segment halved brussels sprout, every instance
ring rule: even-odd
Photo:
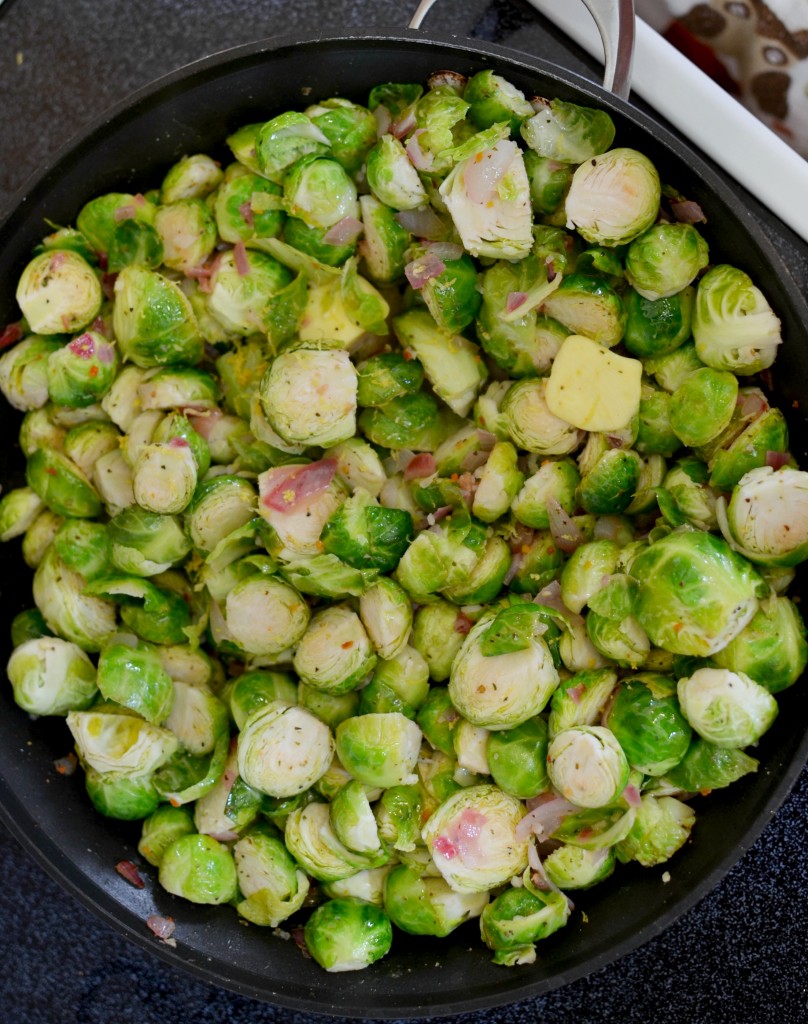
[[[177,749],[178,741],[175,735],[167,729],[150,723],[128,712],[107,710],[71,710],[67,716],[67,724],[74,739],[81,760],[99,772],[129,775],[142,775],[152,772],[166,762]]]
[[[235,585],[228,593],[225,602],[224,615],[228,634],[239,648],[249,654],[264,656],[276,655],[297,643],[305,632],[309,622],[309,607],[300,593],[277,576],[259,574],[248,577]]]
[[[371,585],[360,597],[358,610],[361,621],[379,657],[388,660],[395,658],[407,644],[413,622],[413,612],[410,600],[406,593],[395,581],[388,577],[383,577]]]
[[[744,674],[721,668],[703,667],[677,683],[677,692],[683,714],[695,731],[704,739],[720,747],[742,748],[756,742],[772,724],[778,712],[777,701],[767,689]]]
[[[162,515],[133,505],[114,516],[108,524],[109,539],[111,544],[110,557],[113,564],[123,572],[144,576],[153,576],[181,562],[191,550],[191,542],[175,517]]]
[[[355,184],[338,161],[325,157],[311,156],[296,162],[285,175],[283,183],[285,206],[290,216],[302,219],[308,226],[323,229],[330,228],[349,216],[355,220],[359,211]]]
[[[462,647],[465,637],[464,630],[470,629],[470,621],[462,616],[455,606],[446,601],[439,599],[419,608],[414,615],[412,638],[410,642],[423,656],[429,666],[431,680],[442,682],[449,678],[451,667],[455,657]]]
[[[358,614],[346,605],[333,605],[315,612],[305,631],[298,639],[293,661],[296,672],[305,683],[318,689],[338,694],[358,688],[376,665],[376,655]]]
[[[670,796],[657,797],[648,793],[642,797],[636,818],[628,835],[614,847],[618,858],[623,862],[635,860],[645,867],[651,867],[666,861],[688,840],[696,816],[687,804]]]
[[[530,148],[541,156],[555,161],[572,164],[580,164],[607,151],[615,136],[615,126],[608,112],[556,99],[540,101],[541,105],[534,116],[523,122],[520,131],[524,140]]]
[[[429,669],[424,657],[414,648],[407,645],[390,659],[381,659],[377,662],[371,680],[360,692],[359,714],[398,711],[412,719],[416,719],[416,713],[429,693]]]
[[[415,168],[409,159],[403,144],[391,134],[384,134],[368,153],[366,161],[366,175],[368,185],[373,196],[386,206],[398,211],[415,209],[426,205],[428,200],[427,194]]]
[[[576,450],[580,445],[582,436],[577,427],[553,414],[548,406],[547,397],[548,382],[546,378],[526,378],[511,385],[504,397],[501,408],[504,425],[510,437],[517,447],[542,455],[566,455]]]
[[[51,511],[66,517],[94,518],[101,512],[101,502],[97,492],[88,478],[72,461],[59,451],[40,448],[28,458],[26,469],[26,479],[31,488]]]
[[[204,554],[212,552],[216,545],[231,533],[243,526],[255,516],[256,496],[254,485],[247,479],[238,475],[224,474],[207,479],[198,486],[185,512],[185,526],[194,547]]]
[[[160,188],[160,202],[165,204],[184,199],[204,197],[213,191],[221,181],[223,174],[218,163],[206,154],[193,154],[184,157],[172,166],[165,175]]]
[[[725,534],[736,549],[753,562],[765,566],[794,566],[808,558],[808,537],[804,512],[808,495],[808,473],[786,466],[776,470],[767,466],[751,470],[742,477],[734,489],[726,513]]]
[[[98,693],[95,667],[83,650],[73,643],[54,636],[39,636],[20,643],[13,650],[6,667],[6,672],[13,690],[15,702],[31,715],[65,715],[69,712],[84,710],[92,705]]]
[[[711,268],[700,280],[697,287],[692,326],[696,352],[703,363],[717,370],[727,370],[740,375],[749,375],[771,366],[775,358],[781,339],[780,321],[771,308],[768,301],[746,273],[724,263]]]
[[[285,827],[285,843],[289,851],[301,867],[310,877],[322,882],[333,882],[348,878],[359,870],[379,866],[379,860],[350,850],[339,841],[330,822],[330,804],[312,801],[301,808],[295,808],[288,814]],[[382,863],[387,860],[387,854],[383,853]]]
[[[193,834],[194,830],[193,816],[190,808],[184,806],[174,807],[169,804],[162,804],[144,819],[137,851],[153,866],[158,867],[166,850],[171,843],[183,836]]]
[[[467,83],[463,92],[463,98],[469,105],[468,116],[478,128],[483,129],[504,121],[510,121],[512,131],[516,132],[525,119],[534,115],[534,109],[522,93],[506,79],[487,69],[472,76]]]
[[[5,398],[14,408],[22,410],[35,410],[45,405],[49,398],[48,381],[48,367],[51,357],[62,349],[58,339],[33,335],[29,335],[0,357],[0,390]]]
[[[329,140],[331,156],[341,164],[351,176],[359,172],[368,152],[377,139],[377,123],[375,118],[367,108],[343,98],[329,98],[310,107],[304,112]]]
[[[258,331],[271,334],[273,305],[279,301],[283,290],[293,281],[293,273],[270,255],[252,249],[236,257],[236,251],[227,250],[220,254],[210,280],[210,292],[206,297],[207,307],[217,320],[229,331],[246,336]]]
[[[303,113],[289,111],[281,114],[262,125],[254,136],[254,150],[258,168],[264,176],[277,183],[281,183],[287,171],[301,158],[311,155],[326,155],[329,151],[330,143],[326,135]]]
[[[260,826],[252,829],[235,843],[233,850],[240,892],[243,898],[237,902],[236,908],[240,916],[258,925],[274,928],[302,907],[310,888],[306,875],[296,864],[284,845],[282,838],[269,828]]]
[[[548,502],[557,504],[570,516],[576,511],[576,489],[580,481],[580,475],[574,462],[568,459],[544,460],[536,472],[525,481],[521,489],[513,499],[511,506],[514,516],[518,521],[528,526],[539,529],[547,529],[550,525]]]
[[[86,582],[83,577],[66,565],[52,546],[47,550],[34,574],[33,589],[34,600],[49,627],[58,635],[75,643],[85,651],[97,652],[114,632],[116,624],[116,607],[113,602],[86,593]]]
[[[539,609],[525,604],[502,610],[494,619],[483,619],[472,627],[452,664],[448,689],[453,703],[459,712],[473,724],[495,730],[509,729],[519,725],[541,712],[558,684],[558,676],[549,650],[542,636],[544,628]]]
[[[335,479],[337,460],[328,458],[303,465],[289,465],[271,468],[258,477],[260,496],[258,511],[274,530],[280,543],[279,557],[289,560],[299,557],[312,557],[322,552],[320,535],[327,521],[344,499],[345,495],[340,483]]]
[[[586,808],[603,808],[612,804],[620,797],[629,781],[629,764],[625,753],[611,730],[599,725],[570,727],[557,733],[549,745],[547,756],[547,770],[551,783],[563,797],[578,806]]]
[[[565,210],[569,227],[573,227],[589,242],[600,245],[617,246],[631,242],[652,225],[657,217],[661,195],[659,175],[649,159],[634,149],[616,148],[588,159],[576,169],[565,203]]]
[[[0,500],[0,541],[4,542],[26,533],[38,518],[45,508],[43,501],[32,487],[19,487],[9,491]]]
[[[662,776],[682,760],[690,744],[692,732],[687,720],[680,710],[673,679],[654,673],[644,673],[623,679],[603,721],[614,734],[624,751],[632,767],[652,776]]]
[[[213,205],[213,210],[219,235],[224,241],[234,244],[240,241],[246,242],[255,238],[275,237],[280,231],[285,217],[281,207],[282,188],[236,163],[227,168],[222,182],[216,190]]]
[[[423,837],[435,865],[451,888],[460,894],[486,891],[504,883],[527,867],[527,840],[518,838],[516,828],[525,811],[521,802],[492,785],[482,784],[462,789],[450,796],[432,813],[422,831]]]
[[[552,934],[566,924],[571,911],[570,903],[564,894],[559,891],[513,886],[498,894],[484,909],[480,918],[481,936],[488,947],[494,951],[493,963],[509,966],[532,963],[537,959],[534,943]]]
[[[78,252],[65,249],[45,251],[34,257],[24,269],[17,286],[16,300],[30,328],[35,334],[53,335],[80,331],[95,320],[101,307],[103,296],[99,278],[95,271]]]
[[[402,277],[407,261],[406,255],[410,242],[410,234],[396,219],[393,210],[372,195],[363,195],[359,199],[362,220],[364,228],[362,251],[364,269],[372,280],[382,284],[391,283]]]
[[[280,701],[275,701],[257,709],[248,718],[239,736],[238,753],[239,774],[248,785],[271,796],[283,798],[293,796],[310,788],[327,771],[334,753],[334,742],[328,726],[305,708]]]
[[[119,273],[115,283],[115,298],[113,318],[114,333],[123,355],[139,367],[148,367],[176,363],[196,364],[203,354],[203,343],[190,302],[176,283],[155,271],[135,266],[128,266]],[[113,388],[104,398],[114,402]],[[123,430],[127,427],[115,420]]]
[[[132,472],[132,483],[135,500],[143,509],[162,515],[171,515],[184,511],[193,498],[199,475],[194,453],[189,443],[180,437],[168,442],[160,442],[143,445],[138,454]]]
[[[671,426],[682,443],[693,448],[704,446],[717,437],[729,424],[735,411],[738,394],[738,381],[735,375],[727,371],[704,367],[693,372],[676,389],[671,396],[669,412]]]
[[[549,788],[546,764],[548,741],[547,723],[541,717],[533,717],[511,729],[489,733],[487,740],[487,759],[493,781],[505,792],[522,800],[532,799]]]
[[[384,907],[394,924],[403,931],[413,934],[445,937],[466,921],[479,916],[487,902],[487,892],[457,893],[442,876],[433,877],[405,864],[395,866],[385,881],[384,896]]]
[[[614,848],[608,847],[590,850],[575,846],[562,844],[551,852],[543,861],[545,872],[552,883],[563,890],[588,888],[606,879],[613,873],[615,866]]]
[[[376,569],[382,572],[389,572],[395,568],[407,547],[413,531],[412,517],[408,511],[380,506],[366,491],[358,488],[327,521],[320,536],[325,551],[335,555],[357,569]]]
[[[105,698],[130,709],[150,722],[161,725],[168,718],[174,699],[174,684],[164,669],[157,648],[127,635],[119,635],[103,646],[99,657],[97,685]]]
[[[163,262],[169,268],[186,273],[202,265],[211,256],[217,241],[216,222],[206,203],[197,198],[187,198],[174,201],[158,207],[155,214],[154,226],[163,244]]]

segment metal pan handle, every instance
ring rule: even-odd
[[[627,99],[629,94],[635,35],[635,21],[634,0],[583,0],[594,20],[600,34],[604,50],[604,88],[621,98]],[[421,0],[409,24],[411,29],[419,29],[426,15],[437,0]]]

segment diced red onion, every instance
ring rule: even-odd
[[[513,291],[508,294],[506,301],[506,312],[511,313],[518,309],[527,300],[527,293],[523,291]]]
[[[510,565],[503,580],[503,585],[507,587],[517,574],[522,564],[524,555],[516,551],[512,556]]]
[[[564,817],[578,810],[575,806],[562,797],[553,795],[548,799],[533,807],[517,824],[515,832],[516,838],[520,840],[525,840],[532,834],[539,836],[549,836],[558,828]]]
[[[403,111],[402,114],[391,123],[389,130],[392,135],[400,140],[406,136],[416,126],[415,111],[414,106],[410,106]]]
[[[62,265],[63,265],[67,258],[66,252],[60,250],[55,252],[54,252],[50,259],[49,265],[49,269],[53,271],[57,269]]]
[[[775,470],[779,469],[791,463],[791,456],[789,452],[767,451],[765,458],[765,465]]]
[[[78,760],[76,756],[73,752],[69,752],[68,754],[53,761],[54,767],[58,774],[68,777],[74,774],[78,766]]]
[[[14,344],[23,337],[23,332],[21,322],[8,323],[0,335],[0,350]]]
[[[482,466],[487,462],[490,455],[490,451],[482,448],[477,451],[471,452],[462,459],[461,468],[467,472],[472,472]]]
[[[115,350],[112,344],[104,343],[99,343],[96,348],[96,354],[99,362],[108,365],[113,364],[115,357]]]
[[[769,409],[770,405],[764,394],[759,389],[754,388],[747,391],[739,392],[737,403],[741,416],[745,418],[748,417],[756,418]]]
[[[190,447],[189,442],[184,438],[179,436],[175,436],[170,439],[168,443],[169,446],[176,449],[182,449]]]
[[[239,241],[234,245],[233,250],[234,263],[239,276],[247,276],[250,272],[250,264],[246,248],[243,241]]]
[[[427,247],[429,251],[443,261],[449,261],[461,259],[464,253],[463,247],[455,243],[439,241],[427,242]]]
[[[473,625],[472,620],[462,612],[458,612],[454,625],[454,632],[464,636],[469,633]]]
[[[514,531],[508,542],[512,552],[523,552],[523,550],[531,546],[535,537],[535,531],[531,528],[522,524],[516,524]]]
[[[217,408],[211,408],[203,413],[187,412],[186,413],[193,429],[208,441],[214,428],[223,415],[223,412]]]
[[[384,135],[389,133],[391,128],[392,120],[390,112],[386,106],[380,104],[375,108],[373,112],[377,127],[377,137],[380,138]]]
[[[117,224],[130,219],[134,219],[136,212],[135,206],[132,204],[127,204],[119,207],[115,210],[113,216],[116,223]]]
[[[584,534],[562,507],[556,498],[548,497],[546,504],[550,530],[557,547],[563,552],[568,554],[573,552],[585,542]]]
[[[593,532],[594,539],[601,539],[616,540],[624,528],[624,521],[618,515],[606,515],[598,517]]]
[[[565,692],[568,697],[572,700],[574,704],[579,705],[583,696],[586,692],[586,683],[580,683],[575,686],[568,688]]]
[[[400,211],[395,214],[395,218],[405,229],[418,238],[434,241],[439,241],[443,239],[446,233],[446,228],[444,223],[435,211],[431,207],[426,206],[412,210]]]
[[[440,275],[446,269],[444,263],[435,255],[428,251],[424,255],[417,258],[406,265],[404,270],[407,280],[413,289],[418,290],[430,280]]]
[[[431,515],[433,524],[437,524],[443,519],[449,516],[453,510],[451,504],[437,508]]]
[[[698,203],[692,200],[671,201],[671,210],[675,219],[681,223],[693,224],[707,221],[707,218],[703,210]]]
[[[424,151],[420,145],[419,138],[426,130],[418,128],[407,141],[405,149],[410,162],[416,170],[423,171],[429,170],[432,165],[434,159],[432,154]]]
[[[221,843],[238,841],[239,834],[232,830],[224,830],[216,833],[209,833],[210,837]]]
[[[323,241],[331,245],[348,245],[357,239],[363,230],[363,225],[361,221],[355,217],[351,216],[346,216],[334,225],[330,227],[323,237]]]
[[[276,511],[285,512],[293,511],[305,500],[314,496],[327,488],[335,475],[337,467],[337,459],[323,459],[306,465],[279,467],[268,471],[261,479],[261,502],[267,507]]]
[[[128,882],[136,888],[141,889],[145,888],[145,883],[136,866],[131,860],[121,860],[115,864],[116,871]]]
[[[639,791],[636,786],[632,784],[628,784],[623,791],[622,795],[626,802],[631,807],[637,807],[641,806],[641,796]]]
[[[498,183],[504,176],[513,162],[514,152],[510,145],[499,144],[479,154],[464,166],[463,180],[467,196],[472,203],[483,204],[493,197]]]
[[[253,228],[254,226],[254,213],[250,201],[246,201],[239,205],[238,210],[239,213],[248,227]]]
[[[405,480],[421,479],[432,476],[437,472],[437,468],[434,456],[430,453],[420,453],[412,458],[405,469],[403,474]]]
[[[176,926],[174,918],[169,916],[167,917],[155,914],[147,916],[146,922],[149,929],[156,937],[162,940],[166,940],[172,936],[175,930]]]

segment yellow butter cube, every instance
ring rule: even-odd
[[[553,363],[546,390],[546,402],[551,413],[580,429],[599,432],[619,430],[628,425],[640,408],[642,365],[639,360],[619,355],[584,336],[572,335],[565,339]]]

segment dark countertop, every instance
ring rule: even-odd
[[[793,791],[759,838],[709,896],[660,935],[608,967],[545,996],[509,1007],[450,1018],[462,1024],[549,1022],[553,1024],[690,1024],[732,1024],[736,1022],[794,1024],[808,1020],[808,958],[806,954],[808,870],[805,835],[808,818],[808,772],[803,771]],[[328,35],[374,28],[403,29],[411,13],[409,7],[390,0],[373,3],[347,0],[304,0],[292,5],[273,0],[145,0],[133,5],[104,0],[6,0],[0,7],[0,154],[0,214],[9,210],[13,193],[85,124],[132,90],[177,67],[210,53],[265,36],[315,30]],[[311,1024],[323,1018],[272,1007],[204,983],[173,968],[116,933],[60,888],[0,825],[0,959],[0,1017],[9,1024],[235,1024],[283,1021]],[[430,13],[426,27],[444,35],[474,36],[533,52],[597,79],[598,71],[585,56],[544,26],[525,2],[467,0],[459,14],[448,1]],[[807,248],[749,199],[749,203],[804,290],[808,287]]]

